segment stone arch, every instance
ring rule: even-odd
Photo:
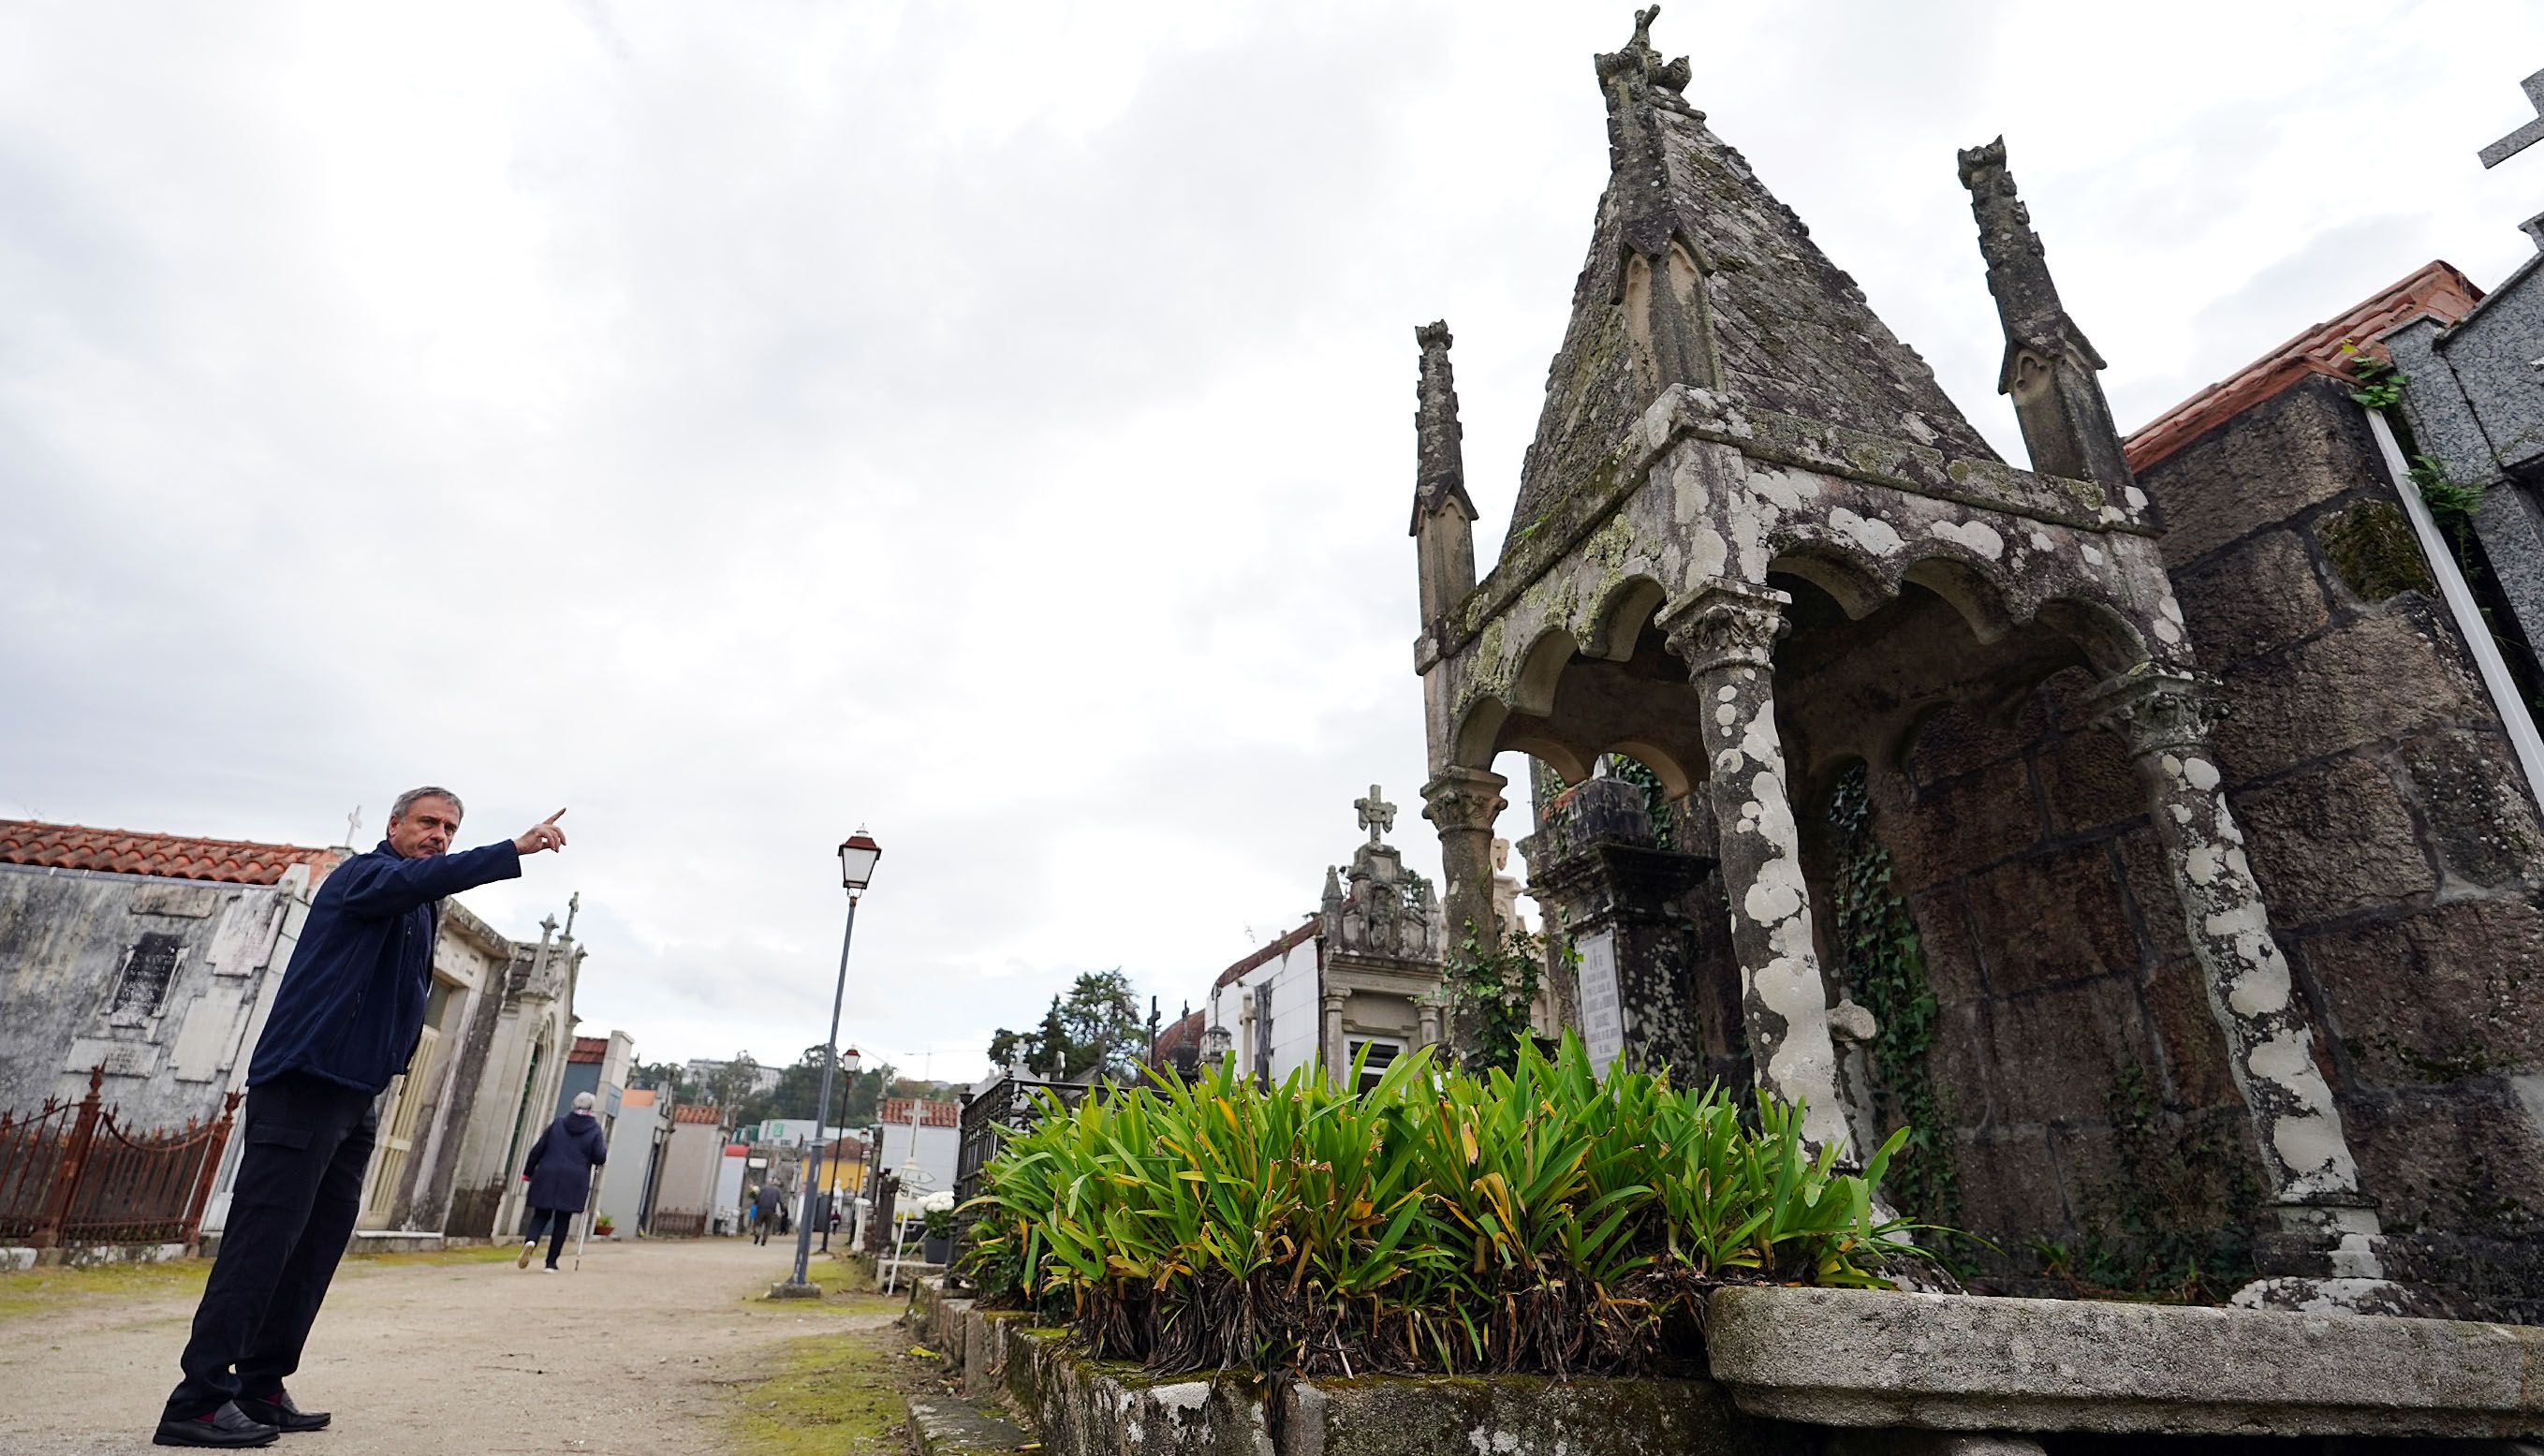
[[[1580,638],[1579,650],[1586,656],[1622,663],[1631,657],[1638,636],[1668,596],[1658,579],[1637,573],[1610,587],[1593,607]]]
[[[1686,798],[1700,780],[1687,769],[1674,752],[1660,745],[1641,740],[1625,740],[1610,745],[1604,752],[1629,756],[1648,768],[1659,780],[1665,795],[1672,799]]]
[[[1556,688],[1564,670],[1580,647],[1570,630],[1551,626],[1532,641],[1522,656],[1511,687],[1511,710],[1541,718],[1552,710]]]
[[[1924,587],[1952,607],[1967,624],[1975,638],[1984,645],[2000,641],[2020,624],[1995,577],[1952,550],[1935,550],[1912,561],[1901,574],[1901,580]]]
[[[1500,744],[1501,731],[1510,715],[1509,705],[1497,697],[1483,696],[1470,706],[1456,728],[1452,743],[1451,760],[1457,768],[1488,769]]]
[[[1808,535],[1796,533],[1769,563],[1768,572],[1788,574],[1807,582],[1827,594],[1850,618],[1862,619],[1896,594],[1896,584],[1862,553],[1814,532]]]
[[[2034,618],[2074,642],[2097,673],[2107,679],[2152,660],[2142,635],[2124,615],[2108,605],[2072,597],[2058,597],[2042,604]]]

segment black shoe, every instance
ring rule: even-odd
[[[285,1390],[278,1388],[270,1399],[255,1399],[243,1395],[234,1402],[238,1409],[251,1419],[275,1426],[285,1433],[315,1430],[327,1427],[332,1417],[331,1412],[305,1413],[298,1409]]]
[[[208,1415],[187,1418],[163,1416],[154,1433],[153,1443],[158,1445],[237,1448],[266,1446],[278,1439],[279,1431],[276,1425],[255,1420],[243,1414],[237,1402],[229,1402]]]

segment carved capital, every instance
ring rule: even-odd
[[[2105,682],[2086,700],[2097,724],[2119,737],[2133,759],[2205,750],[2211,729],[2229,713],[2213,680],[2201,676],[2143,665]]]
[[[1687,661],[1692,676],[1700,680],[1714,672],[1732,667],[1770,668],[1775,643],[1788,627],[1785,611],[1791,599],[1781,591],[1716,578],[1688,592],[1663,607],[1654,618],[1671,650]]]
[[[1500,792],[1508,784],[1505,776],[1482,769],[1450,768],[1421,789],[1426,806],[1423,814],[1444,834],[1460,831],[1491,831],[1506,803]]]

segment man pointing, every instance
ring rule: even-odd
[[[317,1430],[331,1417],[299,1410],[284,1390],[356,1222],[375,1130],[377,1096],[407,1065],[421,1036],[441,898],[479,885],[519,876],[521,856],[565,847],[561,810],[512,841],[448,854],[463,813],[459,797],[445,788],[424,786],[397,797],[383,843],[334,868],[319,889],[250,1063],[243,1147],[226,1226],[180,1363],[183,1373],[153,1437],[156,1444],[228,1447],[269,1445],[281,1431]]]

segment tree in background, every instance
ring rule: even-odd
[[[673,1062],[647,1063],[637,1062],[630,1071],[629,1080],[631,1086],[652,1089],[676,1101],[682,1099],[690,1089],[682,1065]]]
[[[759,1063],[747,1051],[739,1051],[719,1070],[707,1079],[701,1091],[707,1099],[727,1109],[737,1123],[747,1120],[739,1115],[757,1094]]]
[[[1056,996],[1037,1029],[1021,1032],[1000,1027],[990,1042],[990,1059],[1002,1068],[1020,1056],[1033,1074],[1049,1076],[1056,1056],[1066,1077],[1081,1078],[1101,1065],[1114,1078],[1133,1081],[1147,1058],[1148,1042],[1145,1019],[1127,977],[1118,969],[1080,974],[1065,997]]]

